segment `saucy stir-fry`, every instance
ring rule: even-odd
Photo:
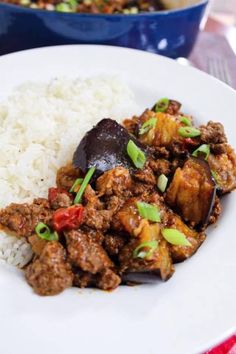
[[[112,14],[116,13],[131,14],[136,14],[142,12],[150,12],[157,11],[165,9],[161,1],[157,0],[62,0],[3,0],[1,1],[14,4],[37,9],[43,9],[51,11],[67,12],[90,13],[99,13]]]
[[[174,264],[185,260],[194,254],[205,239],[207,226],[216,222],[221,212],[220,197],[236,188],[236,155],[228,143],[222,124],[211,122],[196,128],[191,117],[180,112],[181,103],[165,98],[157,102],[152,109],[148,109],[140,116],[125,120],[122,126],[112,119],[103,119],[85,135],[76,150],[70,164],[60,168],[57,174],[56,185],[48,190],[48,198],[36,198],[32,204],[12,204],[0,211],[0,226],[6,231],[19,237],[26,237],[32,248],[34,255],[32,260],[25,268],[25,276],[27,281],[39,295],[55,295],[72,286],[79,287],[95,287],[105,290],[111,290],[129,281],[129,275],[134,280],[136,275],[153,275],[166,281],[174,274]]]

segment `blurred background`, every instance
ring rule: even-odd
[[[236,0],[213,0],[211,8],[211,16],[217,20],[226,24],[227,25],[232,25],[236,26]]]

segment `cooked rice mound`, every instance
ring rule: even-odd
[[[132,92],[126,84],[117,77],[97,77],[88,79],[67,79],[63,78],[55,79],[48,83],[27,83],[16,89],[13,94],[0,104],[0,207],[4,207],[13,202],[29,202],[36,197],[46,197],[48,188],[55,185],[55,178],[57,169],[71,160],[74,150],[85,133],[100,120],[105,117],[111,117],[119,121],[138,111]],[[7,236],[1,231],[0,236],[0,260],[4,260],[11,264],[22,267],[29,261],[32,255],[30,247],[25,240]]]

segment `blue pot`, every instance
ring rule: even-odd
[[[135,15],[115,14],[111,15],[95,14],[64,13],[58,12],[32,9],[8,4],[0,3],[0,54],[37,47],[64,44],[103,44],[128,47],[154,52],[163,55],[174,58],[188,56],[195,42],[199,29],[200,25],[208,0],[201,0],[197,4],[184,8],[180,9],[149,13],[143,13]]]

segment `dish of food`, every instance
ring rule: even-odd
[[[53,10],[63,12],[95,13],[105,13],[109,14],[116,13],[132,14],[136,14],[140,12],[151,12],[165,9],[161,1],[157,1],[149,0],[148,1],[142,0],[133,1],[127,0],[98,0],[94,1],[89,0],[77,1],[77,0],[65,2],[51,1],[34,1],[22,0],[18,1],[14,0],[6,0],[5,2],[37,9]]]
[[[219,197],[236,189],[236,156],[232,148],[228,143],[222,124],[211,121],[197,128],[193,126],[192,118],[181,112],[181,103],[167,98],[162,98],[151,109],[147,109],[139,116],[124,120],[123,126],[109,118],[103,119],[84,136],[73,155],[71,162],[57,171],[56,185],[48,189],[48,198],[36,198],[31,205],[13,203],[0,210],[0,228],[19,238],[24,237],[32,247],[32,258],[25,268],[25,276],[27,281],[39,295],[55,295],[72,286],[83,287],[95,287],[105,290],[112,290],[121,284],[129,284],[129,275],[134,282],[135,274],[142,273],[145,282],[145,274],[160,275],[162,280],[167,280],[173,275],[175,263],[184,261],[193,255],[205,239],[205,231],[208,225],[216,223],[221,213],[221,206]]]
[[[108,334],[107,354],[120,337],[125,339],[128,350],[171,353],[175,344],[176,353],[200,352],[220,340],[234,330],[233,298],[224,295],[236,291],[231,279],[235,276],[234,239],[231,231],[233,223],[234,192],[236,176],[235,155],[229,143],[234,133],[229,128],[235,104],[235,92],[206,75],[154,55],[116,48],[89,46],[83,47],[66,47],[66,56],[55,63],[55,57],[62,58],[65,46],[19,53],[1,58],[0,69],[4,91],[0,91],[2,102],[0,106],[2,155],[1,160],[1,202],[0,217],[1,231],[15,236],[4,235],[0,240],[0,250],[6,238],[14,240],[3,258],[11,265],[16,259],[22,271],[1,262],[0,272],[1,290],[0,299],[6,303],[0,312],[4,320],[2,345],[4,352],[14,353],[16,347],[14,343],[9,349],[8,330],[16,336],[18,345],[29,354],[34,344],[37,353],[49,347],[51,352],[63,352],[68,346],[72,349],[79,337],[81,349],[85,354],[102,348],[104,328]],[[43,343],[39,331],[44,322],[46,332],[52,326],[62,334],[57,342],[46,339]],[[21,77],[15,75],[22,63],[26,65],[29,60],[32,64]],[[13,88],[33,78],[36,83],[26,83],[10,96]],[[78,291],[78,287],[96,287],[103,290],[117,290],[110,292],[85,289]],[[212,94],[218,103],[216,108],[208,102]],[[133,340],[137,334],[145,339],[136,345]],[[99,70],[91,66],[95,52]],[[123,348],[117,343],[112,352],[117,353]],[[201,84],[202,90],[196,97],[195,88]],[[127,84],[115,79],[114,75],[123,77]],[[91,79],[74,79],[85,74]],[[73,79],[52,79],[63,75]],[[206,227],[211,224],[219,226],[209,228],[206,235]],[[45,70],[37,71],[39,62]],[[64,334],[65,328],[70,328],[70,333]],[[135,58],[137,65],[134,69],[132,64]],[[13,68],[9,78],[9,65]],[[135,333],[127,330],[131,325]],[[192,334],[186,339],[184,332]],[[91,335],[97,340],[89,342]],[[15,257],[20,254],[26,260]],[[161,95],[165,98],[155,102]],[[25,283],[26,279],[34,291]],[[37,295],[59,295],[42,297]],[[186,84],[189,92],[186,98]],[[100,111],[103,117],[96,117]],[[216,123],[218,114],[220,123]]]
[[[131,1],[121,0],[111,1],[100,0],[92,1],[86,0],[82,1],[72,0],[21,0],[7,0],[0,2],[0,40],[1,44],[0,55],[25,49],[63,44],[102,44],[120,46],[140,49],[175,58],[188,56],[192,49],[197,36],[209,0],[164,0],[158,1],[146,0]],[[18,34],[21,33],[21,40],[17,42]]]

